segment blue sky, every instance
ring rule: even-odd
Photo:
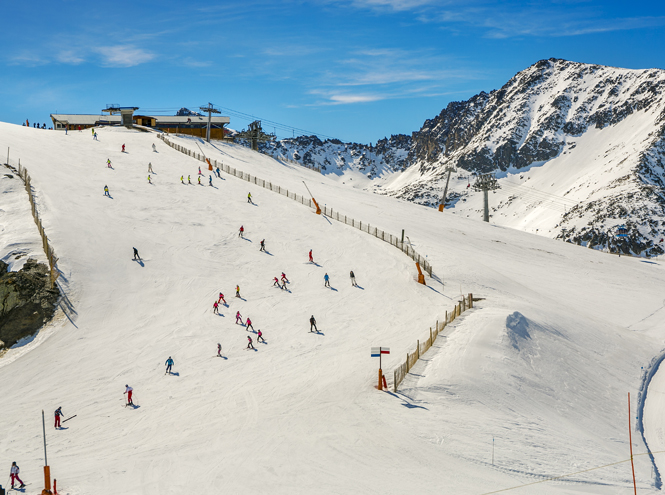
[[[665,68],[665,7],[662,2],[630,2],[587,0],[502,1],[356,0],[205,2],[190,1],[94,2],[58,1],[3,2],[3,28],[0,33],[0,120],[17,123],[26,120],[50,123],[49,113],[97,113],[109,103],[138,106],[141,113],[172,114],[183,105],[191,109],[211,102],[231,116],[231,128],[243,129],[253,115],[282,125],[264,124],[264,129],[277,132],[279,137],[302,134],[302,130],[348,141],[373,142],[387,135],[417,131],[425,119],[434,117],[451,101],[466,99],[479,92],[499,88],[514,74],[541,59],[553,57],[630,68]]]

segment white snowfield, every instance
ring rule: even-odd
[[[0,361],[0,396],[4,398],[0,434],[0,468],[16,461],[31,494],[41,491],[43,456],[41,410],[46,411],[49,464],[62,494],[261,493],[433,493],[484,494],[629,459],[627,392],[632,392],[634,417],[644,370],[662,350],[663,285],[665,276],[661,262],[618,257],[349,188],[342,180],[278,162],[239,146],[174,137],[175,141],[211,158],[303,194],[305,180],[319,202],[399,236],[403,228],[418,252],[427,256],[444,285],[427,277],[427,288],[416,283],[415,264],[399,250],[360,231],[328,219],[290,199],[228,175],[208,186],[207,169],[201,186],[180,184],[181,174],[197,182],[199,162],[168,147],[153,134],[120,129],[98,129],[99,141],[93,141],[89,131],[64,133],[0,124],[0,143],[29,170],[45,230],[60,259],[60,284],[73,309],[59,313],[38,338],[10,350]],[[376,391],[378,360],[369,356],[373,345],[392,348],[382,365],[391,383],[393,370],[464,293],[486,298],[452,324],[409,374],[397,393]],[[629,461],[614,466],[501,493],[616,494],[633,493]],[[3,219],[2,259],[10,259],[11,245],[34,242],[32,217],[8,208],[0,195]],[[648,455],[635,457],[639,493],[657,493]],[[237,310],[264,334],[264,345],[234,319]],[[60,405],[70,420],[55,432],[52,412]],[[289,278],[288,291],[272,287],[272,279],[284,271]],[[124,385],[133,386],[136,408],[125,407]],[[229,304],[214,316],[212,306],[221,290]],[[647,451],[639,433],[632,432],[635,454]],[[168,356],[175,360],[174,375],[163,374]],[[310,333],[309,316],[315,315],[320,333]],[[132,261],[132,247],[138,248],[144,262]],[[351,287],[349,271],[354,270],[360,288]],[[332,289],[324,288],[323,274],[330,274]],[[257,350],[245,350],[249,334]],[[156,172],[148,184],[148,161]],[[222,344],[224,359],[216,357],[218,342]],[[317,265],[306,262],[311,248]],[[233,297],[237,283],[243,299]],[[258,251],[264,238],[268,253]],[[237,237],[242,224],[246,239]]]

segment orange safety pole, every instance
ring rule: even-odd
[[[634,488],[634,494],[637,495],[636,486],[634,466],[633,458],[632,441],[631,421],[630,404],[630,393],[628,393],[628,406],[629,428],[629,432],[630,452],[630,456],[632,471],[633,480]]]
[[[423,284],[421,285],[426,285],[424,275],[421,270],[420,265],[419,263],[416,263],[416,265],[418,272],[418,283]]]
[[[321,211],[320,207],[314,198],[312,196],[312,200],[316,207],[316,213],[317,215],[321,215],[322,211]]]
[[[209,167],[209,171],[212,171],[213,169],[213,167],[209,159],[207,158],[206,157],[206,162],[207,162]]]

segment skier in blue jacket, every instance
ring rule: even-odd
[[[174,362],[170,356],[165,363],[166,367],[166,373],[171,373],[171,369],[174,363]]]

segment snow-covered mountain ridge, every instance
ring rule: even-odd
[[[452,180],[447,206],[457,213],[475,217],[482,206],[482,197],[467,186],[474,180],[469,174],[495,172],[502,188],[492,199],[492,222],[598,248],[606,248],[608,241],[612,250],[651,256],[664,253],[659,241],[665,234],[663,159],[665,151],[665,107],[662,93],[665,86],[665,71],[659,69],[632,70],[551,59],[540,61],[511,78],[501,89],[482,93],[462,102],[453,102],[411,135],[394,135],[371,146],[305,137],[264,144],[263,151],[273,156],[293,158],[309,165],[321,166],[323,174],[359,172],[374,180],[365,188],[434,207],[440,200],[446,180],[446,166],[458,169]],[[630,233],[627,241],[617,244],[612,231],[618,224],[627,224]]]

